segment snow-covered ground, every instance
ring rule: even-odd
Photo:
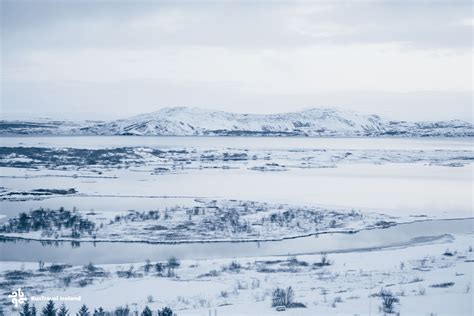
[[[360,251],[327,254],[328,265],[321,265],[321,254],[292,256],[235,258],[207,260],[182,260],[179,267],[157,271],[155,261],[137,263],[66,267],[62,272],[49,272],[50,263],[46,263],[43,271],[38,271],[39,267],[37,262],[2,262],[1,267],[2,289],[7,290],[21,285],[27,296],[81,296],[81,302],[67,302],[68,307],[74,311],[85,303],[91,308],[103,307],[108,310],[127,305],[133,310],[140,311],[146,306],[156,309],[169,305],[179,315],[208,315],[208,311],[217,311],[217,315],[279,315],[271,305],[272,292],[276,287],[286,288],[291,286],[295,294],[294,301],[302,303],[307,307],[288,309],[283,315],[379,315],[382,300],[377,294],[383,289],[391,291],[399,300],[394,309],[402,315],[472,315],[472,288],[474,255],[472,251],[473,237],[471,233],[449,236],[433,241],[400,247],[395,247],[374,251]],[[37,302],[38,307],[45,303]]]

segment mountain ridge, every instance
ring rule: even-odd
[[[459,120],[437,121],[423,121],[415,122],[386,120],[375,114],[363,114],[353,111],[330,108],[312,108],[301,111],[271,114],[244,114],[221,111],[216,111],[192,107],[166,107],[154,112],[141,114],[127,118],[102,122],[89,121],[79,122],[71,122],[54,120],[41,122],[23,121],[0,121],[0,135],[127,135],[150,136],[300,136],[325,137],[329,136],[362,137],[391,136],[422,137],[473,137],[474,133],[472,124]]]

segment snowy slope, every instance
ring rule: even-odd
[[[276,135],[280,136],[291,135],[318,136],[370,136],[393,135],[420,136],[473,136],[472,124],[460,121],[434,122],[403,122],[386,121],[376,115],[365,115],[350,111],[316,108],[299,112],[266,115],[258,114],[240,114],[218,111],[213,111],[195,108],[177,107],[173,108],[165,108],[159,111],[97,125],[82,130],[83,132],[102,135],[242,135]]]
[[[164,108],[159,111],[119,120],[81,125],[67,124],[68,128],[58,128],[49,130],[51,134],[94,135],[166,135],[189,136],[193,135],[248,136],[254,135],[261,136],[385,136],[474,136],[472,124],[457,120],[438,122],[421,122],[387,121],[376,115],[367,115],[349,111],[321,108],[315,108],[303,111],[277,114],[241,114],[195,108],[179,107]],[[7,128],[11,122],[2,121],[0,125],[0,134],[4,135],[19,134],[38,134],[37,129],[31,128],[18,129]],[[47,129],[40,134],[48,134]]]

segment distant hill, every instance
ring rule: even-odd
[[[326,108],[315,108],[303,111],[277,114],[243,114],[184,107],[174,107],[164,108],[156,112],[144,114],[128,118],[106,122],[89,121],[83,122],[50,121],[46,120],[36,121],[0,121],[0,135],[97,135],[198,136],[352,136],[366,136],[370,137],[385,136],[427,137],[432,136],[455,137],[474,137],[473,124],[458,120],[430,122],[432,121],[414,122],[385,120],[377,115],[366,115],[355,112]]]

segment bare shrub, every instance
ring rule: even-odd
[[[339,296],[334,298],[331,306],[334,308],[337,306],[337,303],[342,303],[342,298]]]
[[[384,313],[386,313],[390,314],[394,313],[395,308],[395,304],[399,302],[399,299],[393,295],[391,291],[385,289],[381,289],[381,290],[378,294],[382,301],[382,304],[381,308]]]
[[[221,297],[224,298],[228,298],[229,297],[229,293],[226,291],[221,291],[220,294]]]
[[[285,289],[281,288],[277,288],[273,290],[272,295],[272,307],[284,306],[288,308],[303,308],[307,307],[304,304],[297,302],[294,301],[295,294],[291,286]]]
[[[308,266],[309,264],[305,261],[298,260],[295,256],[291,256],[293,257],[289,257],[287,261],[290,266]]]
[[[128,270],[124,271],[117,271],[116,273],[118,277],[127,278],[131,278],[136,276],[136,273],[134,271],[134,267],[135,266],[131,265]]]
[[[175,257],[170,257],[167,262],[168,267],[173,268],[178,268],[180,265],[180,260]]]
[[[426,291],[424,287],[420,287],[418,291],[418,295],[423,296],[426,294]]]
[[[291,287],[288,287],[286,290],[281,288],[277,288],[273,291],[272,296],[272,307],[283,306],[287,306],[292,303],[293,297],[294,297],[294,293]]]
[[[143,268],[144,268],[144,272],[146,273],[150,272],[151,268],[154,265],[152,265],[150,260],[148,259],[147,259],[145,264]]]
[[[155,271],[159,273],[163,272],[165,267],[163,263],[156,263],[155,266]]]
[[[316,267],[322,267],[331,265],[332,263],[328,258],[327,254],[322,252],[320,262],[317,262],[313,264]]]
[[[87,271],[92,272],[93,272],[97,269],[91,261],[89,264],[84,267]]]
[[[67,276],[62,279],[62,280],[65,287],[68,287],[70,284],[72,280],[72,277],[71,276]]]
[[[237,261],[233,261],[228,265],[223,267],[222,270],[225,271],[236,272],[238,273],[242,267]]]
[[[62,272],[65,268],[69,268],[70,266],[71,265],[58,264],[54,264],[54,263],[47,269],[52,273],[58,273]]]
[[[175,270],[173,268],[169,267],[168,266],[166,277],[171,278],[175,277],[177,276]]]

